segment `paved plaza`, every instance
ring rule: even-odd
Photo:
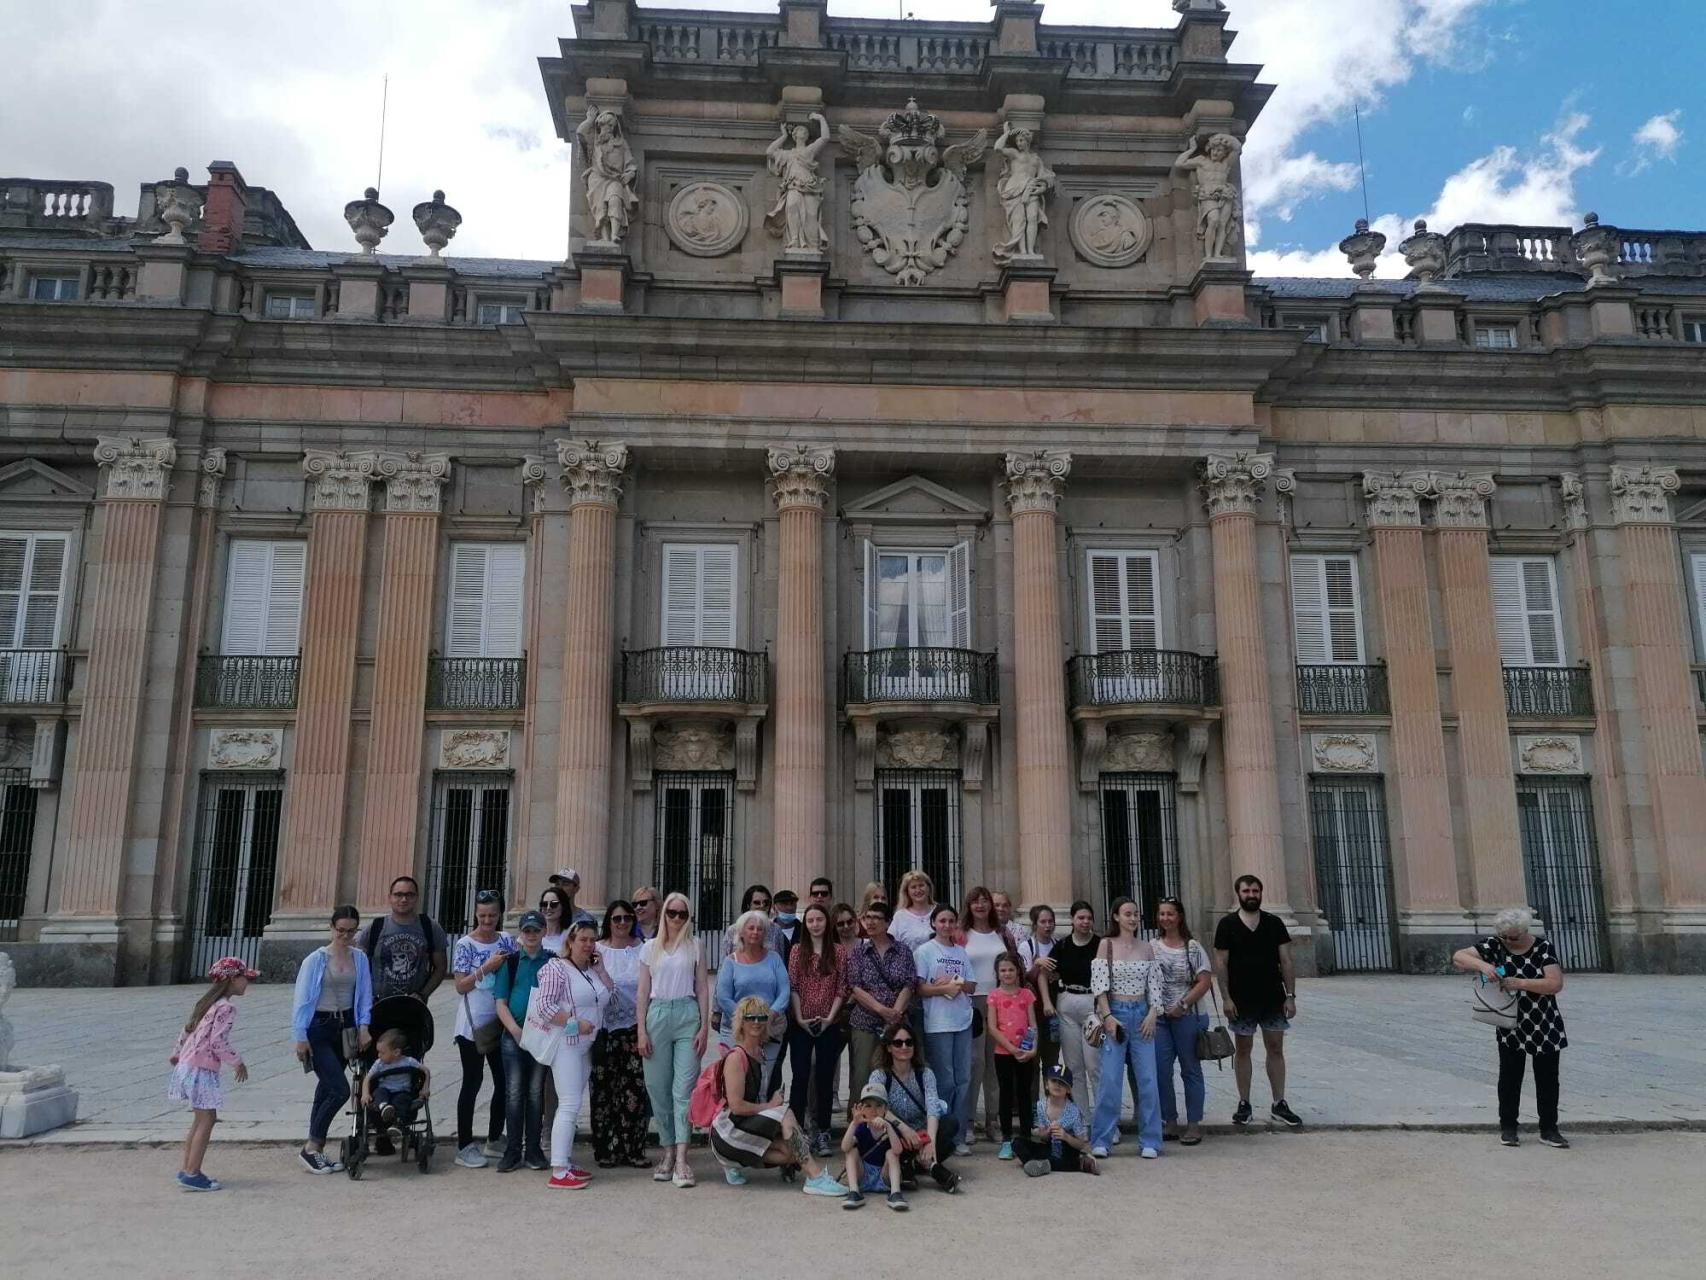
[[[1467,1016],[1467,979],[1427,977],[1337,977],[1301,983],[1300,1014],[1289,1042],[1291,1102],[1312,1128],[1493,1126],[1495,1063],[1491,1032]],[[1693,977],[1573,975],[1560,999],[1572,1044],[1563,1057],[1563,1126],[1706,1126],[1706,982]],[[187,1123],[184,1111],[164,1099],[170,1047],[200,988],[185,986],[107,989],[25,989],[16,991],[6,1009],[17,1028],[16,1060],[28,1064],[60,1063],[82,1098],[78,1125],[35,1138],[37,1144],[178,1142]],[[240,1003],[235,1040],[251,1067],[250,1083],[229,1088],[216,1140],[290,1141],[303,1136],[313,1085],[291,1054],[288,986],[258,983]],[[432,1002],[441,1041],[428,1060],[434,1071],[434,1111],[440,1136],[452,1137],[460,1061],[450,1041],[454,996],[447,983]],[[1230,1062],[1223,1071],[1208,1067],[1208,1122],[1224,1127],[1235,1101]],[[1268,1091],[1258,1062],[1253,1097],[1263,1115]],[[1531,1093],[1523,1114],[1532,1118]]]

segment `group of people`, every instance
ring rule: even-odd
[[[1282,920],[1262,909],[1262,882],[1252,875],[1237,879],[1238,907],[1217,922],[1210,953],[1192,934],[1179,898],[1160,898],[1149,923],[1131,898],[1116,899],[1101,932],[1089,902],[1073,902],[1064,934],[1047,904],[1018,922],[1009,896],[975,886],[959,906],[941,901],[923,871],[905,874],[893,904],[881,884],[868,885],[858,907],[836,901],[828,878],[812,881],[804,907],[792,891],[749,887],[739,916],[720,937],[701,938],[687,896],[643,887],[606,905],[600,921],[578,905],[579,875],[564,869],[506,934],[497,893],[476,896],[473,928],[453,943],[419,909],[419,885],[406,875],[391,885],[391,912],[362,925],[353,906],[334,911],[329,941],[301,963],[292,1008],[297,1055],[318,1078],[300,1163],[316,1175],[342,1168],[324,1149],[332,1120],[349,1099],[348,1062],[370,1051],[374,1002],[399,994],[426,999],[448,977],[458,994],[454,1038],[463,1068],[457,1108],[457,1164],[549,1171],[551,1187],[585,1188],[596,1175],[575,1160],[577,1118],[589,1093],[594,1166],[650,1168],[655,1181],[692,1188],[691,1131],[701,1125],[726,1182],[741,1186],[752,1168],[772,1167],[854,1210],[877,1192],[897,1211],[922,1177],[950,1194],[961,1186],[955,1165],[981,1137],[1030,1175],[1097,1171],[1117,1143],[1125,1083],[1132,1089],[1140,1157],[1159,1158],[1166,1142],[1201,1143],[1205,1088],[1199,1050],[1218,988],[1234,1046],[1237,1126],[1252,1122],[1253,1043],[1263,1040],[1273,1121],[1292,1128],[1303,1123],[1286,1101],[1285,1034],[1297,1009],[1289,935]],[[1565,1042],[1555,999],[1562,968],[1529,919],[1507,912],[1493,937],[1457,954],[1456,963],[1520,993],[1523,1022],[1499,1033],[1501,1126],[1512,1143],[1524,1059],[1534,1057],[1544,1141],[1567,1146],[1557,1131],[1557,1052]],[[189,1190],[217,1187],[199,1167],[221,1101],[220,1066],[244,1067],[229,1042],[232,1004],[256,973],[233,958],[218,962],[175,1054],[172,1093],[195,1110],[179,1181]],[[482,1144],[475,1134],[477,1097],[488,1073],[495,1086]],[[395,1084],[376,1119],[381,1152],[398,1100]],[[391,1066],[408,1046],[380,1046],[381,1066]],[[429,1072],[393,1074],[428,1091]],[[849,1082],[844,1105],[837,1095],[844,1058]],[[648,1128],[656,1128],[658,1155],[648,1156]],[[713,977],[706,948],[721,951]]]

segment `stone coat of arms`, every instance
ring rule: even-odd
[[[904,286],[920,286],[931,272],[944,266],[963,241],[969,224],[967,168],[981,160],[988,146],[988,130],[981,130],[967,142],[942,149],[943,127],[938,118],[920,110],[915,99],[909,99],[906,110],[889,116],[874,139],[844,124],[838,128],[839,144],[854,158],[859,175],[853,186],[851,213],[856,236],[875,261]]]

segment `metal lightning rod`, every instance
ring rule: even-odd
[[[1354,104],[1358,147],[1359,167],[1364,207],[1364,218],[1366,222],[1371,218],[1369,206],[1362,133],[1360,121],[1360,104]]]
[[[388,102],[388,73],[384,74],[382,82],[382,104],[379,134],[377,170],[375,187],[376,191],[382,189],[383,163]]]

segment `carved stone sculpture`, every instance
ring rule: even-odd
[[[1342,733],[1313,735],[1312,754],[1315,767],[1324,772],[1372,772],[1378,767],[1375,741],[1372,735]]]
[[[1198,138],[1193,138],[1188,148],[1174,163],[1174,171],[1189,172],[1194,179],[1197,214],[1196,233],[1202,241],[1205,262],[1233,261],[1230,250],[1236,243],[1241,212],[1240,195],[1231,170],[1242,150],[1242,144],[1230,134],[1216,133],[1205,144]]]
[[[818,125],[819,137],[811,142],[808,126],[782,121],[780,136],[767,147],[766,157],[769,171],[778,178],[778,195],[775,204],[767,213],[765,223],[772,233],[783,238],[785,253],[817,256],[829,247],[830,241],[822,220],[822,204],[826,184],[820,173],[819,155],[830,141],[829,125],[821,114],[815,112],[810,118]]]
[[[1004,159],[1005,167],[997,189],[1006,216],[1007,238],[993,247],[995,262],[1040,258],[1039,241],[1040,229],[1048,224],[1046,204],[1056,185],[1056,176],[1035,149],[1035,132],[1026,128],[1015,128],[1008,122],[993,146],[993,151]]]
[[[1425,220],[1418,219],[1414,224],[1414,233],[1400,243],[1399,248],[1410,269],[1409,276],[1425,284],[1435,281],[1445,269],[1447,258],[1447,240],[1442,234],[1429,231]]]
[[[629,227],[632,211],[638,204],[635,182],[638,170],[632,151],[626,140],[620,116],[589,104],[587,116],[576,129],[577,152],[582,166],[589,218],[593,231],[593,244],[613,249],[620,246]]]
[[[1610,482],[1613,520],[1618,524],[1669,524],[1672,519],[1669,497],[1680,490],[1680,478],[1676,468],[1666,466],[1613,464]]]
[[[686,184],[676,192],[669,205],[665,220],[665,229],[671,240],[682,251],[696,257],[714,257],[724,255],[736,248],[744,238],[748,227],[748,214],[744,200],[732,189],[719,183],[699,181]]]
[[[1354,274],[1362,280],[1368,280],[1374,273],[1378,259],[1386,244],[1386,238],[1382,233],[1371,231],[1367,219],[1357,219],[1354,233],[1340,242],[1339,249],[1347,256]]]
[[[1517,737],[1519,773],[1578,774],[1584,772],[1580,737],[1565,735],[1549,735],[1532,737]]]
[[[1596,214],[1590,212],[1585,216],[1583,230],[1574,234],[1571,240],[1571,247],[1578,264],[1590,272],[1589,287],[1616,283],[1615,267],[1620,253],[1620,236],[1615,228],[1601,225]]]
[[[156,188],[156,200],[159,218],[168,226],[168,231],[156,239],[155,243],[165,245],[186,245],[184,232],[200,215],[202,206],[199,194],[189,183],[187,169],[180,167],[175,170],[172,183],[159,184]]]
[[[365,189],[363,199],[349,202],[345,207],[344,216],[364,256],[373,256],[380,242],[388,232],[394,218],[392,211],[379,202],[377,188]]]
[[[94,454],[96,461],[107,468],[106,498],[162,501],[166,495],[169,474],[176,460],[176,445],[170,438],[99,437]]]
[[[431,201],[417,204],[412,211],[412,217],[432,258],[439,258],[462,223],[462,216],[459,211],[445,202],[445,193],[441,190],[434,190]]]
[[[1150,221],[1133,198],[1119,193],[1102,193],[1080,201],[1074,211],[1068,227],[1070,237],[1078,254],[1093,265],[1109,268],[1123,268],[1138,262],[1150,246],[1152,235]]]
[[[655,769],[689,771],[728,770],[734,767],[734,748],[733,735],[726,728],[694,725],[675,728],[660,728],[653,732],[653,763]]]
[[[1110,772],[1173,772],[1175,765],[1173,743],[1170,735],[1158,733],[1128,733],[1110,737],[1101,762],[1102,770]]]
[[[447,769],[500,769],[509,766],[510,732],[504,729],[460,729],[443,731],[440,740],[440,765]]]
[[[615,506],[621,496],[623,479],[630,457],[627,444],[616,442],[557,440],[562,483],[569,494],[571,507],[585,502]]]
[[[14,1035],[11,1023],[4,1013],[4,1007],[16,985],[16,973],[9,955],[0,951],[0,1138],[13,1139],[26,1137],[75,1122],[78,1104],[78,1093],[64,1086],[64,1072],[60,1066],[25,1067],[11,1061]]]
[[[282,729],[215,729],[209,735],[208,768],[215,770],[267,770],[280,768],[282,751]]]
[[[952,739],[940,729],[918,727],[900,730],[878,737],[876,762],[878,767],[926,769],[931,768],[954,768],[959,763]]]
[[[988,146],[988,131],[980,131],[967,142],[941,149],[944,128],[936,117],[920,110],[915,99],[909,99],[906,110],[889,116],[874,139],[843,124],[838,131],[839,144],[854,157],[859,176],[854,184],[851,211],[855,233],[874,261],[904,286],[920,286],[930,273],[943,267],[965,238],[969,220],[966,170],[982,158]]]

